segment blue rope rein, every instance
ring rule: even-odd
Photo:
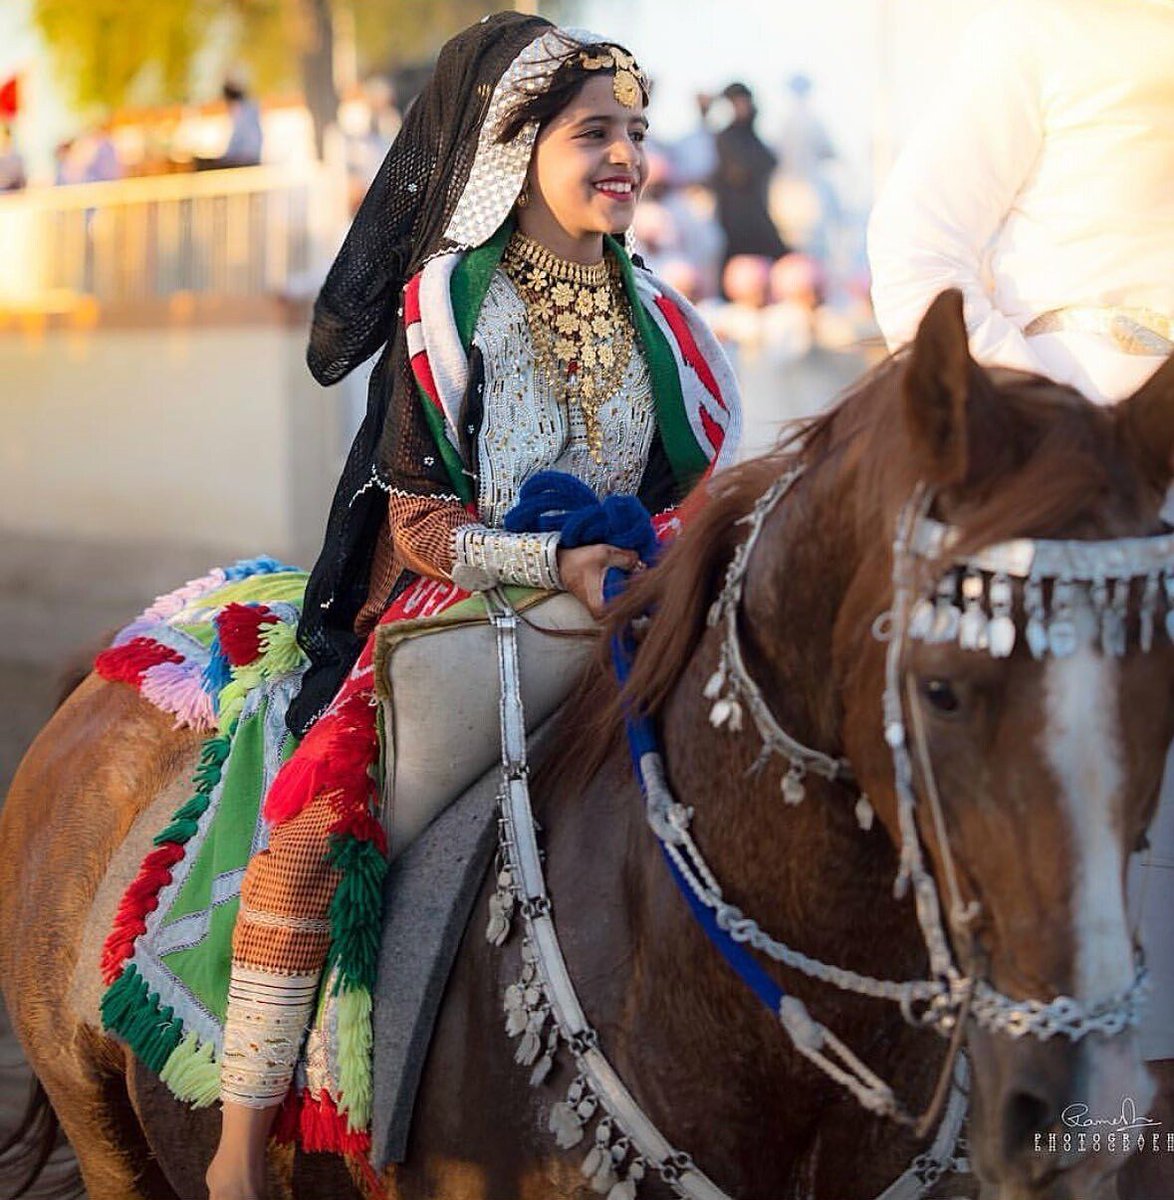
[[[560,544],[568,548],[601,543],[637,551],[642,562],[652,566],[661,551],[650,517],[640,500],[632,495],[609,496],[601,502],[589,486],[569,474],[544,470],[525,482],[520,490],[518,500],[502,522],[509,532],[560,532]],[[696,920],[728,964],[776,1018],[785,993],[749,951],[718,925],[715,913],[696,896],[662,840],[661,849],[670,872]],[[647,754],[661,759],[659,738],[653,721],[639,712],[625,711],[625,731],[635,774],[647,803],[648,787],[642,764]],[[627,684],[636,655],[636,641],[630,626],[612,637],[611,652],[613,665],[621,691]],[[627,588],[629,573],[613,567],[605,573],[604,599],[610,603]]]

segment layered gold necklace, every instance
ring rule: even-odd
[[[525,304],[537,369],[542,372],[560,402],[577,403],[583,415],[589,452],[597,463],[602,462],[603,435],[598,413],[603,404],[621,390],[630,361],[634,342],[634,333],[618,264],[610,258],[589,266],[560,259],[538,242],[516,231],[507,245],[501,264]]]

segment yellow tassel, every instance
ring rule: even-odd
[[[365,989],[357,988],[342,992],[337,998],[338,1010],[340,1107],[345,1110],[348,1126],[351,1131],[365,1130],[370,1123],[372,1096],[371,1065],[372,1061],[371,994]]]
[[[306,658],[296,640],[296,625],[284,622],[262,626],[259,638],[261,653],[258,665],[265,678],[272,678],[291,673],[297,669]]]
[[[215,1060],[213,1043],[201,1043],[195,1033],[189,1032],[168,1058],[160,1074],[160,1078],[179,1099],[189,1102],[195,1107],[206,1107],[220,1098],[220,1064]]]

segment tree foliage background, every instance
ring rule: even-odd
[[[121,106],[195,102],[215,97],[227,72],[244,68],[253,91],[264,93],[302,91],[313,111],[324,101],[320,94],[339,29],[353,32],[359,77],[430,59],[448,36],[503,4],[483,0],[34,0],[34,17],[77,104],[81,109],[110,111]]]

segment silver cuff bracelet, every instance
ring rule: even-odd
[[[473,524],[459,527],[455,532],[453,582],[469,591],[483,591],[499,583],[522,585],[549,590],[561,590],[562,586],[557,564],[559,533],[512,533]]]

